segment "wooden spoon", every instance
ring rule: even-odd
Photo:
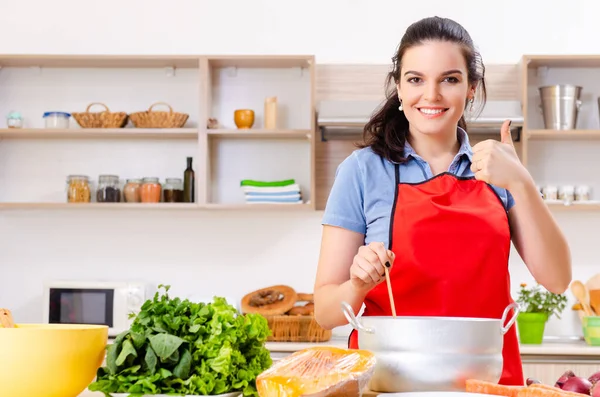
[[[391,284],[389,273],[389,267],[387,266],[389,262],[387,262],[385,268],[385,274],[388,291],[392,313],[393,317],[396,317],[396,311],[395,306]]]
[[[6,328],[16,328],[12,315],[11,311],[7,309],[0,308],[0,323],[1,327]]]
[[[581,304],[586,315],[587,316],[594,316],[594,313],[591,308],[589,302],[589,294],[587,289],[585,285],[579,280],[574,280],[572,283],[570,288],[573,294],[578,300]]]

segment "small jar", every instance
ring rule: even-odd
[[[69,126],[69,119],[72,115],[70,113],[62,112],[45,112],[43,116],[45,123],[45,127],[49,129],[67,129]]]
[[[96,198],[97,202],[108,202],[112,203],[121,201],[121,192],[119,184],[119,177],[114,175],[99,175],[98,187],[96,193]]]
[[[571,185],[564,185],[566,186],[562,186],[559,190],[559,198],[561,201],[568,202],[573,202],[575,199],[575,187]]]
[[[10,128],[22,128],[23,124],[23,120],[21,114],[18,112],[10,112],[7,116],[7,127]]]
[[[140,188],[140,195],[142,203],[156,203],[160,202],[162,190],[162,186],[159,182],[159,178],[153,177],[147,177],[143,179],[142,184]]]
[[[69,175],[67,179],[67,201],[70,203],[89,203],[91,200],[91,191],[88,177],[84,175]]]
[[[591,200],[591,190],[590,186],[585,185],[581,185],[576,187],[575,196],[575,200],[578,201],[587,201]]]
[[[136,202],[136,203],[141,202],[140,188],[142,183],[141,179],[127,179],[125,185],[123,189],[123,197],[125,202],[131,203]]]
[[[163,190],[164,202],[176,203],[183,202],[183,182],[181,178],[167,178],[164,187],[163,185]]]
[[[545,200],[558,200],[558,189],[556,186],[552,185],[548,185],[543,188],[544,201]]]

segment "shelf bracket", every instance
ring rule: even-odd
[[[536,73],[537,77],[543,80],[546,79],[546,78],[548,74],[548,69],[550,69],[546,66],[540,66],[539,68],[538,66]]]
[[[237,66],[233,66],[226,69],[226,74],[227,72],[228,77],[233,77],[231,78],[237,77],[238,72],[238,68]]]
[[[175,75],[175,67],[171,66],[172,67],[166,67],[165,69],[165,73],[167,77],[174,77]]]

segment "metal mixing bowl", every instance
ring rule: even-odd
[[[376,392],[441,391],[464,391],[464,380],[471,378],[492,382],[498,382],[501,376],[503,365],[502,350],[506,333],[514,323],[519,311],[518,304],[512,303],[506,307],[501,319],[450,317],[362,316],[359,321],[348,303],[342,301],[342,309],[351,326],[358,331],[359,348],[372,351],[377,359],[374,373],[370,381],[369,389]],[[513,316],[505,323],[512,308]]]

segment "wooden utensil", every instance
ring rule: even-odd
[[[1,308],[0,309],[0,323],[1,327],[6,328],[16,328],[12,315],[11,311],[7,309]]]
[[[385,270],[385,274],[388,291],[392,313],[393,317],[396,317],[396,311],[395,306],[391,284],[389,273],[389,268],[386,263]]]
[[[576,298],[581,304],[586,316],[594,316],[594,313],[591,308],[589,302],[589,294],[587,289],[585,285],[579,280],[574,280],[571,284],[570,288],[573,294]]]

